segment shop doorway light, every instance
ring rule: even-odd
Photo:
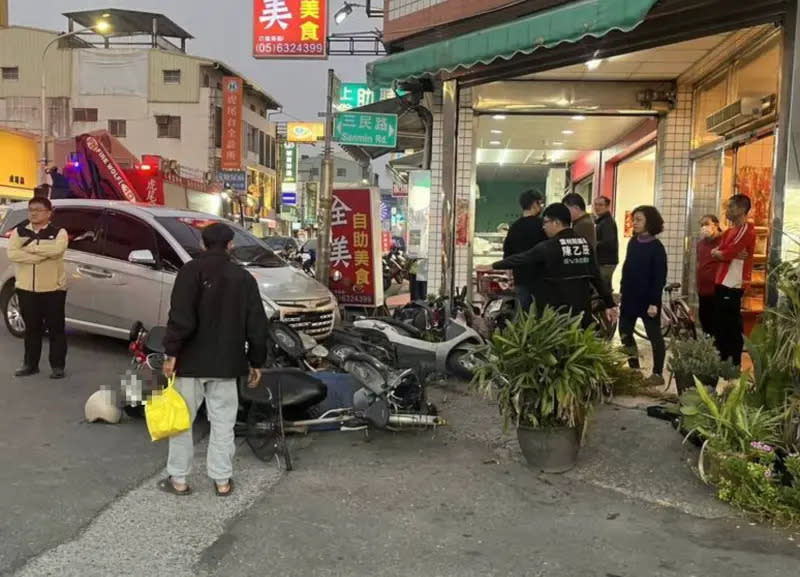
[[[601,65],[602,61],[602,59],[594,58],[585,63],[586,68],[591,71],[596,70]]]
[[[492,116],[492,118],[495,120],[505,120],[506,118],[506,116],[501,114],[497,114]]]

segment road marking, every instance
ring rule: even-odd
[[[234,466],[235,493],[223,499],[214,494],[212,483],[205,475],[205,458],[206,442],[198,444],[191,478],[193,494],[187,497],[178,497],[161,492],[156,485],[166,474],[163,470],[117,500],[96,517],[74,540],[51,549],[31,560],[16,573],[15,577],[42,577],[48,575],[63,577],[120,577],[150,575],[169,575],[173,577],[195,577],[194,567],[205,550],[224,534],[230,522],[250,507],[280,480],[282,475],[273,462],[265,463],[256,459],[246,445],[239,443]]]

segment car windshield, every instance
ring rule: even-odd
[[[274,236],[266,237],[262,239],[267,246],[274,251],[282,251],[288,248],[296,249],[297,245],[293,238],[288,237]]]
[[[234,247],[231,252],[231,256],[238,262],[245,266],[252,267],[275,268],[289,266],[260,240],[253,235],[232,224],[226,222],[234,232]],[[202,237],[202,229],[211,224],[223,221],[212,219],[203,219],[187,217],[159,217],[155,219],[170,233],[192,258],[203,252]]]

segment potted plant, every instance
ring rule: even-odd
[[[528,464],[544,472],[556,473],[565,472],[575,465],[588,414],[593,405],[607,393],[611,371],[624,362],[624,357],[604,340],[598,338],[592,328],[581,328],[581,318],[547,308],[540,314],[522,312],[501,331],[496,332],[480,354],[489,360],[476,370],[473,387],[482,394],[497,400],[505,432],[511,425],[516,429],[521,449]]]
[[[730,360],[720,361],[719,354],[712,338],[704,334],[692,339],[674,339],[671,346],[671,355],[668,365],[671,372],[675,377],[679,395],[694,386],[694,377],[698,378],[702,383],[713,390],[716,386],[719,379],[730,380],[739,376],[739,372]]]

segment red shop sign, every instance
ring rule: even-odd
[[[242,117],[243,95],[243,79],[226,75],[223,79],[222,143],[221,170],[240,170],[242,163]]]
[[[331,281],[331,289],[342,305],[369,306],[379,306],[383,301],[383,288],[381,248],[381,234],[379,216],[379,191],[368,189],[343,189],[333,191],[330,217],[332,234],[330,254],[330,271],[339,271],[343,277],[337,282]]]
[[[259,59],[301,58],[312,59],[326,59],[327,35],[327,18],[328,4],[327,0],[254,0],[254,11],[253,56]]]

